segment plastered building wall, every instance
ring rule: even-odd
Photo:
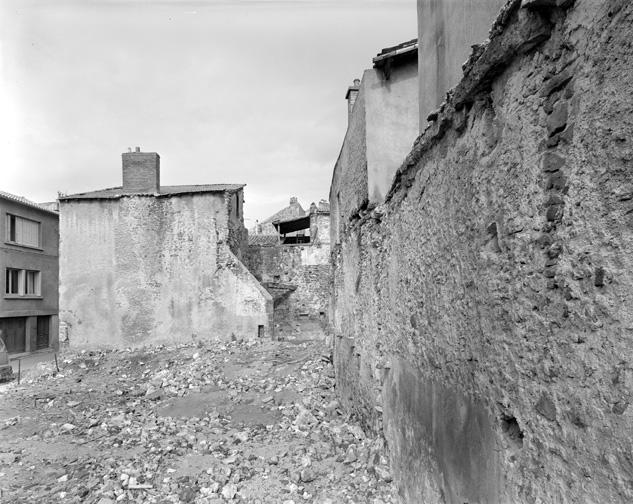
[[[55,349],[58,347],[58,308],[59,240],[59,215],[0,197],[0,318],[26,317],[26,329],[24,350],[28,352],[36,350],[37,324],[37,316],[50,316],[49,333],[49,346]],[[21,298],[6,295],[6,268],[40,271],[41,297]],[[41,248],[30,248],[9,243],[7,231],[7,213],[35,221],[40,223]]]
[[[330,242],[336,244],[339,240],[342,229],[351,218],[364,208],[382,203],[390,187],[394,175],[410,150],[418,133],[418,76],[416,64],[394,65],[388,80],[381,70],[373,68],[364,71],[357,97],[353,107],[344,141],[334,169],[330,192],[331,229]]]
[[[445,101],[447,92],[462,79],[462,64],[470,57],[472,45],[483,43],[487,39],[490,27],[506,0],[417,0],[418,12],[418,63],[420,75],[419,97],[420,131],[424,131],[427,125],[427,116],[438,108]]]
[[[418,71],[415,63],[394,66],[388,80],[380,69],[371,69],[364,72],[361,86],[365,89],[365,98],[366,144],[368,196],[370,205],[382,203],[390,187],[395,172],[401,165],[418,135],[419,125],[419,111],[417,106],[418,92]]]
[[[396,176],[385,204],[349,223],[334,254],[334,290],[333,299],[337,388],[346,407],[360,416],[368,427],[384,432],[390,451],[395,480],[404,503],[568,503],[631,502],[631,478],[633,374],[633,263],[633,182],[629,168],[633,159],[633,50],[630,43],[633,21],[633,4],[624,0],[576,2],[510,1],[492,29],[491,43],[471,62],[444,111],[419,140]]]
[[[231,199],[221,192],[160,197],[137,195],[111,200],[61,200],[60,205],[61,216],[60,315],[72,346],[132,346],[165,341],[224,340],[232,337],[258,338],[258,326],[264,326],[268,337],[272,328],[272,298],[241,263],[230,247],[231,227],[229,218]]]

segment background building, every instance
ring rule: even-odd
[[[348,104],[348,128],[333,173],[329,196],[332,223],[331,230],[331,243],[338,243],[341,231],[360,211],[383,202],[396,171],[400,167],[411,148],[419,130],[417,50],[417,40],[412,40],[396,46],[384,49],[373,60],[374,67],[365,71],[361,80],[356,80],[346,93]]]
[[[492,22],[507,0],[417,0],[418,10],[418,37],[420,44],[418,52],[418,66],[421,77],[419,91],[420,132],[426,128],[428,115],[437,110],[446,99],[446,93],[460,81],[463,75],[462,66],[473,53],[472,45],[486,43]]]
[[[160,186],[160,157],[155,153],[142,153],[138,147],[135,152],[123,153],[123,187],[60,197],[61,235],[60,297],[62,329],[73,345],[137,345],[160,341],[223,340],[232,336],[248,338],[272,336],[272,298],[241,262],[247,243],[247,234],[243,224],[243,184],[220,184],[185,186]]]
[[[2,294],[0,298],[0,327],[9,354],[31,352],[51,347],[58,348],[58,300],[59,218],[58,214],[26,199],[0,191],[0,268],[2,276]]]
[[[277,219],[266,219],[275,231],[276,235],[250,235],[246,263],[253,274],[271,294],[274,299],[274,320],[276,334],[280,337],[296,333],[299,329],[304,336],[309,335],[311,325],[316,324],[320,330],[327,320],[331,281],[329,229],[330,221],[329,203],[322,199],[318,204],[312,203],[308,213],[304,215],[294,215],[284,210],[276,213]],[[290,202],[300,207],[297,198],[292,197]]]

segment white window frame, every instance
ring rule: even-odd
[[[41,271],[37,270],[30,270],[7,267],[5,270],[5,297],[18,297],[37,298],[41,297]],[[11,291],[13,286],[12,283],[12,276],[7,273],[10,271],[18,271],[18,278],[17,280],[18,284],[17,293]],[[34,292],[27,292],[29,274],[34,274],[34,280],[33,284]]]
[[[27,218],[11,213],[6,213],[6,235],[5,239],[7,243],[24,247],[32,248],[41,250],[42,242],[42,223],[36,220]],[[37,244],[27,243],[17,236],[17,228],[19,219],[37,225]],[[15,224],[14,234],[16,235],[14,240],[11,239],[11,220],[13,217]]]

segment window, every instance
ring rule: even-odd
[[[25,295],[33,295],[37,296],[40,295],[40,271],[26,271],[26,278]]]
[[[10,214],[7,214],[7,241],[15,244],[39,248],[41,244],[40,237],[40,223],[32,220]]]
[[[5,290],[6,294],[16,294],[16,295],[20,294],[19,289],[19,282],[21,270],[6,268],[6,281],[5,286],[6,286]]]
[[[5,278],[5,294],[20,296],[41,296],[41,272],[39,271],[15,269],[13,268],[7,268]]]

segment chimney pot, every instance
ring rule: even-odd
[[[140,152],[140,148],[138,145],[136,148],[135,146],[135,151],[136,153],[140,153],[141,151]]]
[[[348,122],[352,115],[354,105],[358,95],[361,83],[360,79],[357,78],[353,80],[353,85],[349,87],[346,94],[346,98],[348,102]]]

